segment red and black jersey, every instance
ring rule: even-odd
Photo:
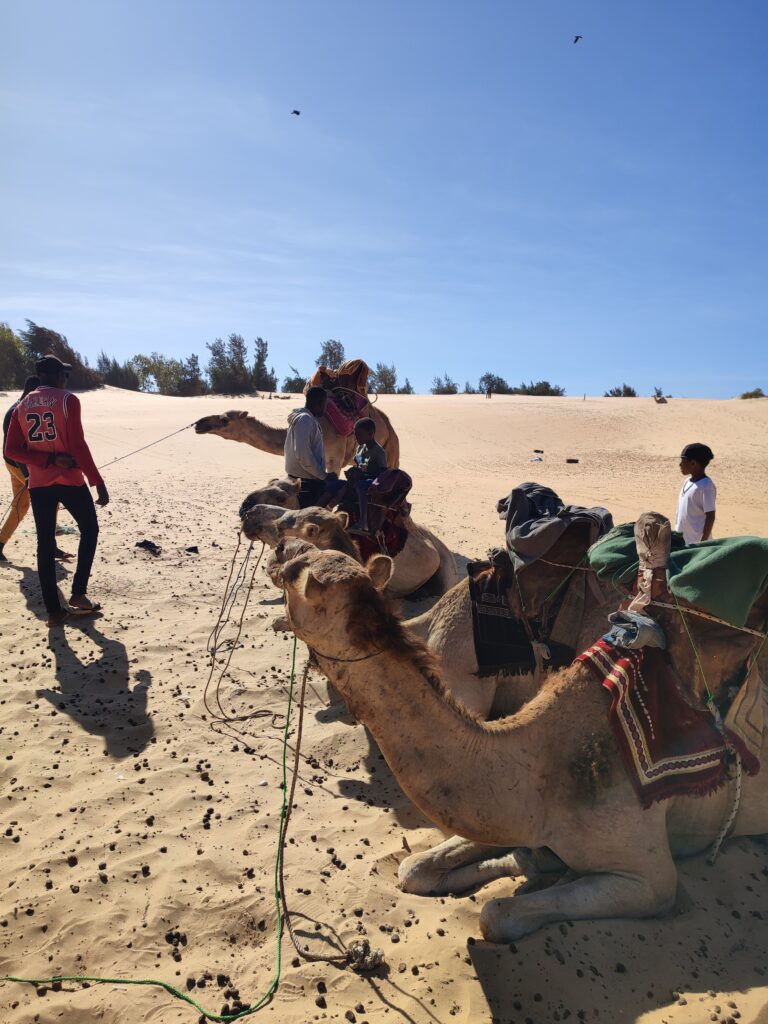
[[[80,403],[78,397],[63,389],[42,385],[18,402],[12,414],[5,446],[5,456],[29,467],[29,489],[59,484],[71,486],[83,486],[83,474],[93,487],[103,483],[84,438],[81,420]],[[50,457],[55,454],[69,454],[75,459],[76,468],[66,469],[50,464]]]

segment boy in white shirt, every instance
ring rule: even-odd
[[[716,488],[713,482],[706,474],[706,468],[714,456],[712,450],[706,445],[699,443],[686,445],[681,454],[680,469],[682,474],[689,478],[683,484],[678,501],[676,529],[683,534],[686,546],[710,539],[715,519]]]

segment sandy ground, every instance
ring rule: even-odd
[[[213,723],[203,703],[207,639],[217,614],[236,541],[236,507],[250,487],[281,471],[280,459],[190,430],[105,470],[113,502],[99,514],[102,530],[90,593],[106,606],[102,619],[48,635],[36,582],[31,515],[6,549],[10,562],[0,566],[0,729],[1,743],[0,971],[43,977],[55,973],[162,979],[194,992],[212,1012],[233,1005],[232,987],[251,1004],[266,990],[273,973],[276,923],[272,877],[281,793],[281,723],[290,671],[291,642],[268,629],[278,597],[259,568],[232,670],[220,693],[228,713],[265,713],[231,726]],[[768,848],[750,839],[730,842],[714,868],[700,856],[681,863],[678,905],[665,920],[588,922],[549,927],[509,948],[481,942],[477,918],[483,899],[512,892],[513,882],[498,882],[470,898],[424,899],[400,894],[393,881],[406,847],[424,850],[441,837],[403,795],[363,728],[349,723],[338,705],[329,706],[323,680],[311,677],[302,764],[286,865],[288,897],[313,950],[325,949],[334,930],[346,941],[363,932],[385,951],[388,969],[369,979],[330,966],[298,962],[289,940],[283,942],[283,978],[278,994],[260,1016],[289,1024],[318,1020],[440,1022],[652,1021],[656,1024],[716,1021],[768,1022]],[[414,477],[414,517],[435,529],[460,556],[478,556],[502,538],[494,503],[515,484],[531,478],[552,486],[570,503],[607,505],[620,522],[651,508],[673,515],[680,483],[676,458],[683,443],[702,439],[716,451],[712,474],[719,488],[716,533],[766,532],[768,502],[768,402],[609,400],[455,397],[382,398],[401,438],[402,464]],[[296,401],[171,399],[106,390],[82,396],[87,435],[100,465],[208,413],[240,406],[279,426]],[[7,984],[0,987],[0,1020],[11,1022],[195,1022],[199,1014],[159,990],[113,985],[55,992]],[[145,537],[162,545],[159,558],[134,547]],[[544,448],[544,462],[530,464],[534,448]]]

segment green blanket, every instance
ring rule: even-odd
[[[673,532],[669,566],[669,584],[671,592],[682,600],[738,626],[745,625],[750,609],[761,593],[768,588],[768,539],[751,536],[721,538],[686,547],[680,534]],[[623,524],[616,527],[593,545],[588,554],[589,564],[601,578],[607,577],[630,588],[636,575],[638,563],[633,530],[635,524]]]

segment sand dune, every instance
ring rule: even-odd
[[[188,989],[214,1012],[259,998],[271,980],[275,955],[274,856],[281,795],[280,751],[292,642],[269,629],[279,596],[258,569],[241,640],[219,698],[229,714],[263,713],[241,723],[216,724],[205,707],[206,642],[217,615],[236,543],[236,507],[250,487],[281,471],[280,459],[190,430],[104,470],[113,502],[99,513],[102,529],[91,591],[106,606],[103,618],[48,635],[38,594],[31,515],[5,550],[11,562],[0,566],[0,729],[1,745],[0,973],[157,977]],[[474,898],[422,899],[401,894],[393,882],[405,849],[424,850],[440,836],[408,802],[363,728],[350,724],[318,675],[311,675],[301,771],[286,863],[288,897],[312,950],[329,949],[325,936],[365,934],[386,953],[387,969],[375,978],[297,960],[287,937],[283,944],[283,979],[277,996],[260,1016],[289,1024],[318,1020],[441,1022],[647,1021],[692,1024],[712,1020],[768,1021],[768,847],[747,839],[729,843],[713,868],[700,856],[681,863],[677,906],[664,920],[585,922],[549,927],[509,948],[480,942],[477,918],[482,900],[512,891],[512,882],[496,882]],[[620,522],[650,508],[673,515],[681,480],[676,460],[682,444],[702,439],[716,451],[711,473],[719,488],[716,534],[763,533],[768,526],[768,402],[565,399],[394,396],[380,399],[401,437],[402,465],[414,476],[413,511],[463,557],[480,556],[502,537],[494,503],[520,481],[533,479],[552,486],[570,503],[607,505]],[[243,407],[276,426],[298,402],[166,398],[107,390],[81,396],[87,435],[100,466],[210,412]],[[158,990],[111,985],[38,994],[31,987],[0,985],[0,1020],[12,1022],[194,1022],[199,1014]],[[162,546],[158,557],[134,547],[143,538]],[[544,462],[530,463],[534,448],[544,449]],[[64,594],[71,570],[60,569]]]

